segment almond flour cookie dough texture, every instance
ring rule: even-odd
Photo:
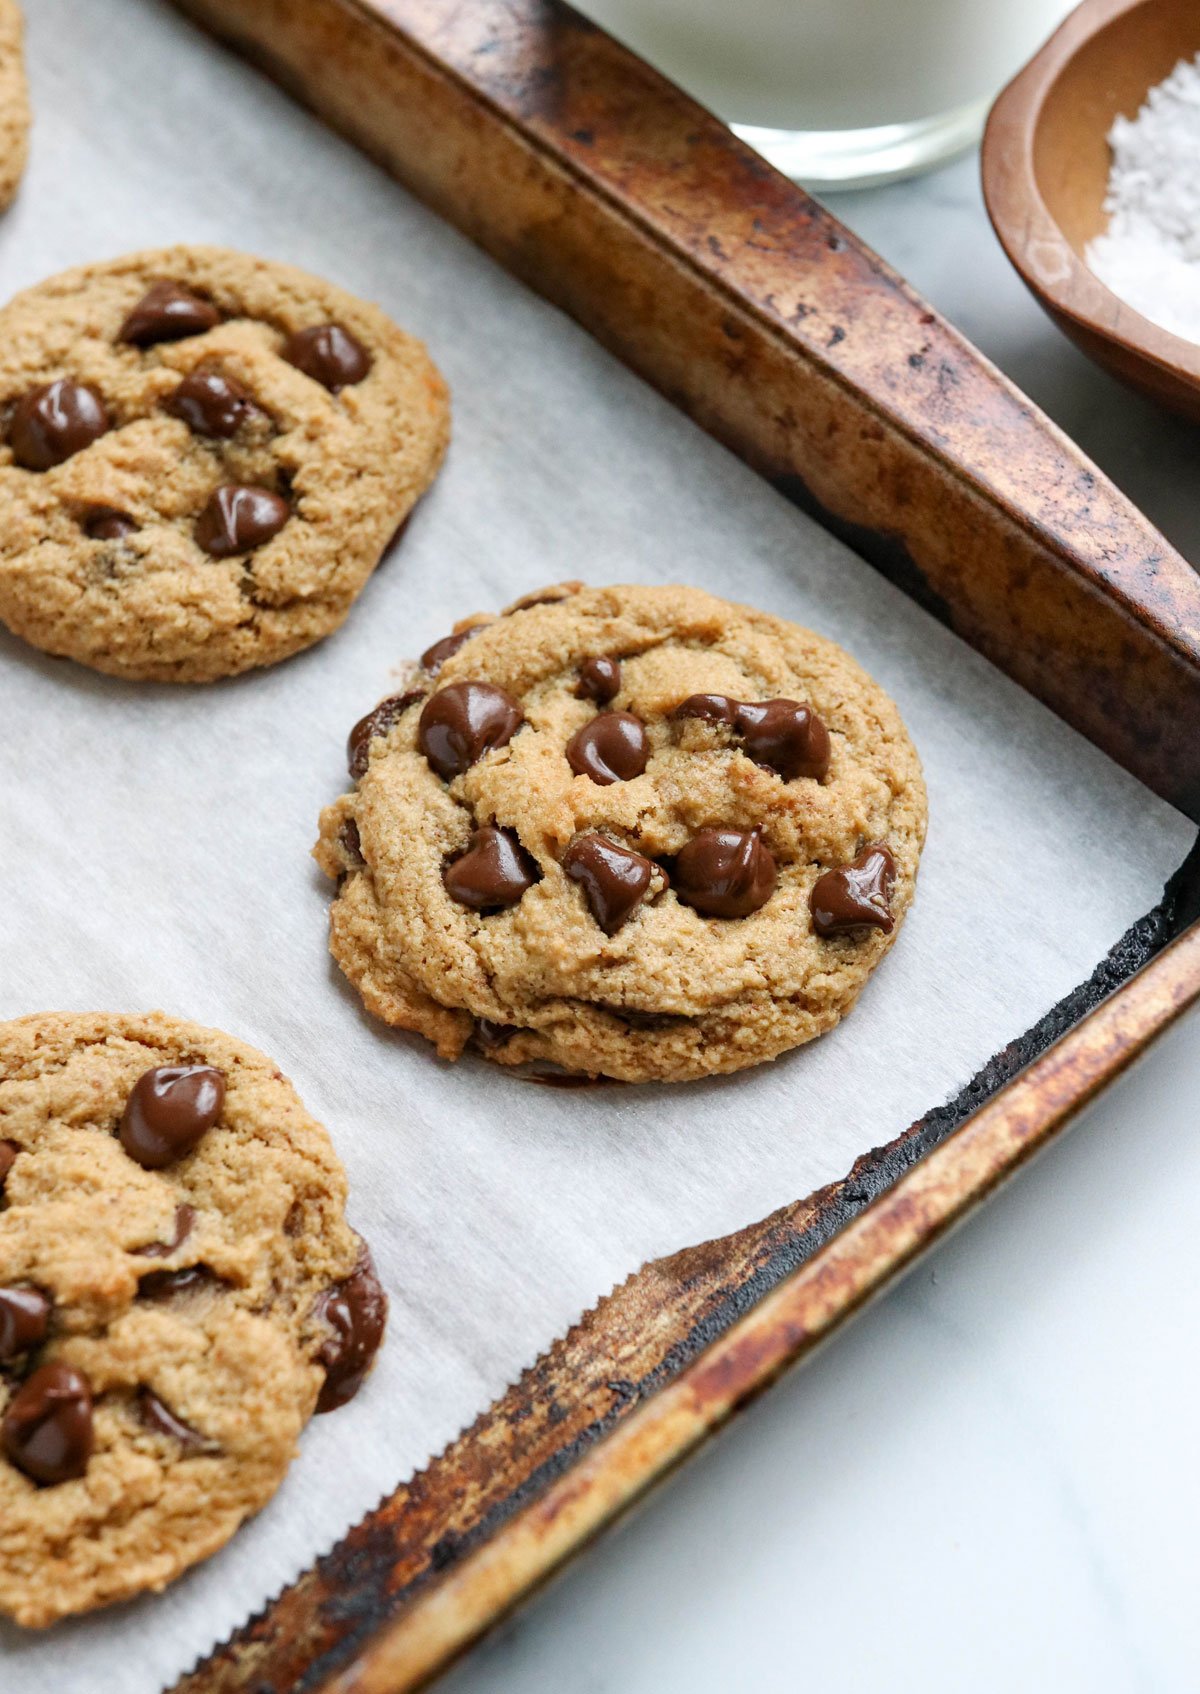
[[[420,344],[401,332],[380,310],[291,267],[216,248],[180,246],[69,271],[17,296],[0,316],[0,620],[36,646],[124,678],[161,681],[206,681],[284,659],[338,628],[399,525],[436,474],[449,434],[446,386]]]
[[[890,945],[911,902],[927,813],[920,763],[892,702],[838,646],[793,624],[686,588],[586,588],[568,583],[529,597],[496,620],[470,620],[427,652],[406,691],[380,704],[351,734],[350,765],[358,786],[323,813],[316,859],[340,885],[331,913],[331,951],[375,1015],[434,1040],[442,1057],[457,1058],[469,1041],[505,1065],[537,1060],[632,1081],[685,1079],[748,1067],[824,1033],[846,1013]]]
[[[14,197],[26,163],[30,114],[23,58],[23,18],[14,0],[0,0],[0,209],[7,207]]]
[[[345,1178],[327,1137],[268,1058],[225,1035],[162,1016],[44,1014],[0,1025],[0,1611],[31,1627],[163,1585],[218,1547],[275,1493],[309,1416],[348,1399],[371,1364],[387,1307],[365,1248],[344,1220]]]

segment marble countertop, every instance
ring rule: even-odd
[[[1194,1102],[1200,1095],[1200,1023],[1192,1018],[1165,1040],[1057,1146],[805,1369],[786,1379],[694,1463],[440,1685],[447,1694],[740,1694],[809,1689],[840,1694],[972,1689],[972,1694],[1171,1694],[1200,1687],[1200,1610],[1194,1594],[1200,1487],[1194,1395],[1200,1386],[1200,1147]],[[1059,422],[1188,557],[1200,561],[1200,433],[1133,397],[1088,363],[1045,319],[1003,259],[982,210],[974,158],[919,181],[831,199],[838,212]]]

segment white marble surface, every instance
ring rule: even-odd
[[[1194,1104],[1200,1091],[1200,1021],[1186,1022],[1057,1147],[805,1370],[788,1378],[641,1512],[577,1563],[552,1590],[443,1681],[444,1694],[737,1694],[812,1689],[824,1694],[959,1694],[1175,1694],[1200,1688],[1200,1609],[1196,1597],[1196,1525],[1200,1518],[1196,1399],[1200,1383],[1200,1148]],[[837,200],[838,210],[1070,431],[1187,555],[1200,563],[1199,433],[1130,397],[1085,361],[1044,319],[1005,263],[980,206],[974,159],[922,181]]]

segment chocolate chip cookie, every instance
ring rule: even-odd
[[[7,207],[14,197],[26,164],[30,119],[28,93],[23,60],[23,17],[15,0],[0,0],[0,209]]]
[[[348,1400],[369,1368],[382,1334],[387,1305],[364,1245],[344,1220],[345,1176],[325,1134],[269,1059],[225,1034],[159,1015],[43,1014],[0,1025],[0,1611],[31,1627],[163,1585],[222,1545],[277,1490],[309,1416]]]
[[[424,350],[375,307],[291,267],[216,248],[180,246],[75,269],[18,295],[0,315],[0,621],[38,647],[124,678],[176,682],[206,681],[279,661],[338,628],[391,539],[437,471],[448,437],[447,389]]]
[[[535,1061],[631,1081],[688,1079],[748,1067],[823,1034],[847,1012],[894,939],[912,899],[927,815],[919,761],[894,705],[844,650],[786,621],[685,588],[561,586],[530,596],[497,619],[472,618],[428,649],[406,685],[356,724],[348,749],[354,789],[324,811],[315,858],[340,887],[331,912],[331,951],[373,1014],[432,1039],[442,1057],[457,1058],[469,1043],[504,1065]]]

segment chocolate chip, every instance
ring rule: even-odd
[[[421,656],[420,665],[431,674],[436,674],[447,660],[452,657],[481,626],[476,625],[455,632],[432,644]]]
[[[607,705],[620,690],[620,665],[616,659],[604,656],[588,658],[580,666],[575,692],[576,697],[589,699],[600,705]]]
[[[786,781],[802,778],[821,780],[828,772],[830,760],[830,739],[824,723],[808,705],[787,699],[776,699],[761,704],[745,703],[739,705],[735,728],[749,757],[758,764],[774,770]]]
[[[472,835],[467,850],[444,868],[443,881],[451,899],[476,911],[490,911],[510,906],[518,902],[527,890],[542,878],[535,860],[523,848],[515,831],[488,825],[477,829]]]
[[[119,334],[120,341],[141,347],[184,339],[210,330],[220,322],[220,314],[211,303],[178,284],[168,281],[153,283],[125,320]]]
[[[198,1264],[174,1270],[153,1272],[139,1279],[137,1292],[138,1298],[160,1303],[197,1292],[206,1287],[215,1287],[223,1281],[207,1265]]]
[[[576,775],[585,775],[598,784],[606,785],[635,778],[645,770],[650,754],[644,726],[640,719],[624,710],[599,714],[575,733],[567,744],[566,757]]]
[[[342,326],[335,322],[292,332],[284,346],[282,357],[302,372],[334,393],[359,382],[367,375],[371,367],[370,355],[358,340]]]
[[[506,1044],[517,1031],[515,1027],[501,1024],[485,1018],[478,1018],[476,1022],[473,1034],[477,1046],[484,1051],[494,1050]]]
[[[318,1361],[327,1373],[316,1406],[318,1414],[336,1409],[354,1397],[372,1364],[382,1338],[387,1316],[387,1297],[380,1284],[369,1250],[363,1243],[358,1264],[349,1277],[323,1294],[317,1302],[316,1317],[332,1331],[317,1353]]]
[[[127,514],[114,508],[96,507],[89,511],[83,521],[84,532],[91,539],[115,542],[136,531],[138,526],[135,520]]]
[[[388,733],[410,705],[424,698],[424,691],[417,689],[386,698],[355,724],[347,740],[347,758],[350,777],[357,781],[365,774],[369,763],[369,750],[371,741]]]
[[[355,819],[349,817],[343,823],[338,833],[338,839],[347,860],[351,867],[357,869],[363,868],[365,864],[358,825]]]
[[[182,420],[195,434],[222,439],[230,439],[255,408],[251,396],[240,384],[216,371],[198,370],[187,376],[163,401],[164,410]]]
[[[137,1404],[139,1415],[146,1426],[176,1442],[184,1452],[214,1451],[216,1445],[175,1414],[152,1390],[143,1386],[138,1393]]]
[[[807,704],[780,698],[761,703],[739,702],[721,694],[700,694],[689,697],[673,713],[674,718],[693,718],[727,724],[741,741],[748,756],[758,764],[774,770],[788,781],[803,777],[820,780],[828,773],[831,743],[824,723]]]
[[[210,1066],[162,1066],[147,1071],[137,1081],[128,1099],[120,1125],[120,1140],[127,1154],[145,1169],[161,1169],[188,1155],[219,1117],[227,1091],[224,1073]]]
[[[866,847],[851,864],[825,873],[817,880],[810,898],[813,928],[818,936],[827,937],[868,926],[889,934],[894,926],[890,900],[896,872],[895,859],[887,846],[876,844]]]
[[[562,859],[562,868],[568,877],[581,883],[593,917],[606,934],[612,935],[628,920],[646,895],[657,867],[650,859],[597,833],[577,836]]]
[[[268,541],[284,527],[290,515],[290,508],[285,499],[262,487],[227,484],[215,488],[197,519],[194,534],[198,545],[214,557],[224,558],[254,549]]]
[[[50,1486],[84,1475],[94,1446],[91,1387],[82,1372],[60,1361],[51,1361],[34,1372],[14,1394],[0,1426],[0,1442],[11,1464],[37,1483]]]
[[[139,1257],[158,1258],[170,1256],[181,1246],[191,1232],[195,1219],[195,1211],[189,1204],[181,1203],[176,1209],[173,1225],[172,1239],[166,1242],[152,1242],[144,1246],[133,1250]]]
[[[0,1361],[9,1360],[43,1342],[47,1333],[51,1302],[39,1289],[27,1287],[9,1286],[0,1288]]]
[[[2,1196],[5,1182],[10,1170],[18,1155],[22,1150],[18,1144],[10,1140],[0,1140],[0,1194]]]
[[[418,746],[435,772],[447,782],[464,772],[487,752],[506,746],[525,719],[517,702],[503,689],[482,681],[454,682],[432,695],[422,711],[418,731]]]
[[[111,421],[103,400],[95,388],[66,379],[60,379],[26,393],[15,405],[9,429],[9,442],[15,462],[24,468],[41,472],[58,465],[82,450],[109,431]]]
[[[773,893],[776,881],[776,864],[757,829],[747,832],[731,829],[707,829],[700,832],[685,845],[676,858],[672,884],[679,899],[705,915],[727,918],[745,917],[764,905]]]

